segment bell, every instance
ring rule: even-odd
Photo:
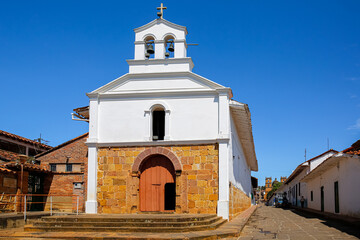
[[[154,54],[154,50],[152,45],[150,44],[148,45],[147,46],[147,53],[152,54]]]
[[[173,42],[170,42],[170,47],[169,45],[168,51],[173,52],[174,52],[174,47]]]
[[[169,51],[168,53],[167,51],[165,54],[165,57],[169,57],[170,55]]]
[[[149,53],[145,53],[145,57],[148,58],[150,57],[150,54]]]

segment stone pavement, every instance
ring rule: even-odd
[[[239,240],[266,239],[290,239],[294,240],[321,239],[327,240],[336,239],[360,239],[360,229],[347,223],[331,220],[320,219],[313,214],[295,211],[295,210],[270,207],[271,206],[260,205],[251,217],[246,225],[240,235]]]

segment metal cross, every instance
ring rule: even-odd
[[[160,7],[157,7],[157,10],[160,10],[160,16],[158,12],[158,16],[162,19],[163,19],[163,10],[167,9],[167,7],[164,7],[163,4],[162,2]]]

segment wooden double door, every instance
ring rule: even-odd
[[[140,179],[139,187],[140,207],[140,211],[154,212],[175,211],[175,170],[172,162],[166,157],[159,155],[148,158],[141,166],[140,171],[141,172]]]

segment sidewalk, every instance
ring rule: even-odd
[[[308,208],[303,208],[294,206],[290,207],[292,208],[296,211],[300,212],[309,213],[313,214],[321,218],[326,219],[342,221],[357,227],[360,227],[360,218],[358,218],[342,215],[325,212],[323,212],[316,210]]]

